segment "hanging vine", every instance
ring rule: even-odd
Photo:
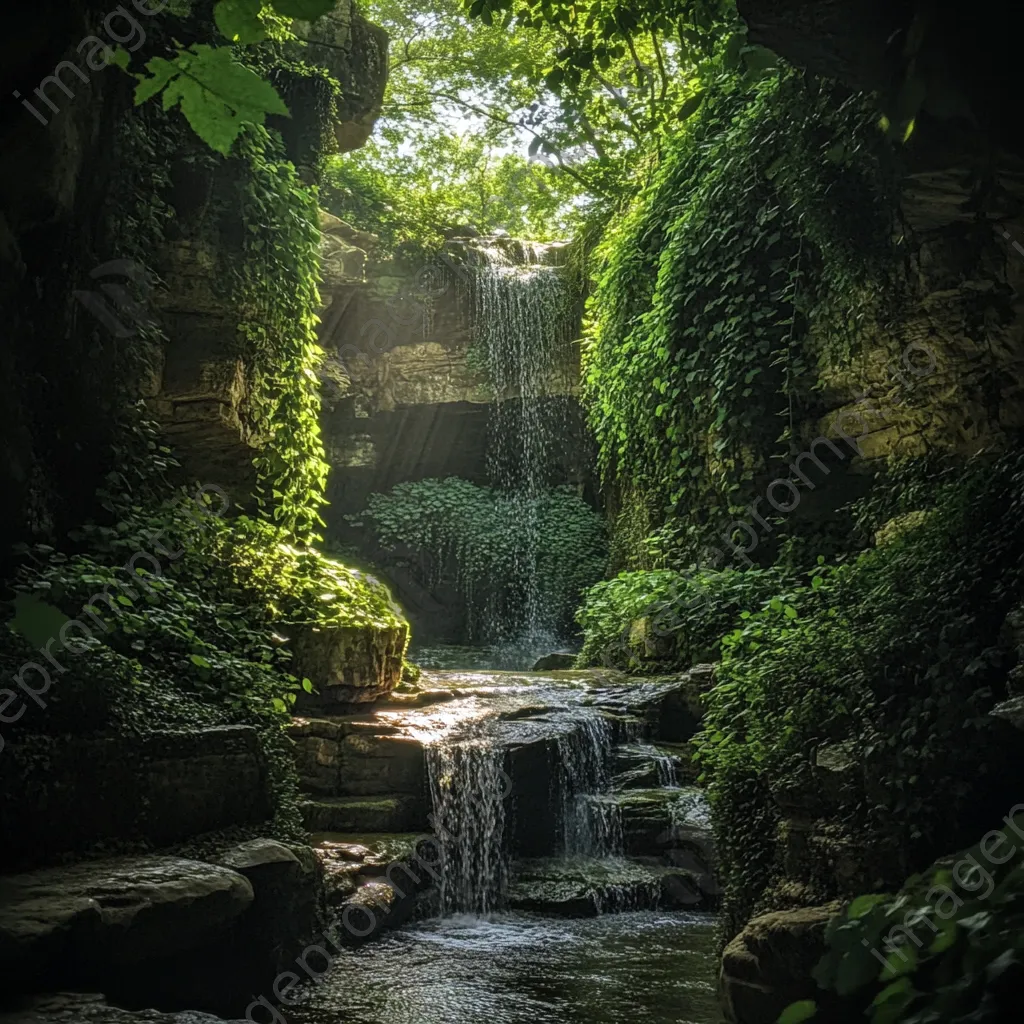
[[[672,143],[650,185],[614,224],[602,244],[585,349],[585,395],[605,477],[626,484],[656,524],[676,517],[667,546],[688,555],[749,500],[755,479],[789,454],[790,424],[814,406],[814,361],[826,348],[833,359],[848,355],[851,333],[887,290],[895,263],[891,242],[895,184],[886,144],[869,104],[788,70],[748,85],[725,73],[708,89],[701,111]]]
[[[238,152],[247,165],[247,173],[240,177],[239,188],[244,229],[243,258],[236,274],[236,295],[242,314],[239,325],[252,378],[248,415],[263,444],[254,462],[258,474],[257,499],[262,515],[284,526],[301,542],[317,539],[328,469],[319,428],[320,402],[316,369],[322,356],[315,330],[320,302],[317,284],[320,236],[315,195],[303,186],[293,165],[282,158],[279,144],[262,128],[251,128],[240,140]]]

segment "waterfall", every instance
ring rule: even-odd
[[[495,243],[474,247],[474,336],[483,353],[496,397],[491,425],[487,461],[492,483],[511,496],[518,508],[521,535],[516,546],[515,582],[522,599],[521,621],[514,623],[511,637],[505,629],[503,639],[530,639],[549,646],[556,643],[546,616],[538,584],[537,564],[538,532],[537,500],[546,483],[546,472],[562,432],[544,401],[551,393],[551,379],[559,351],[571,338],[571,299],[559,268],[542,263],[543,248],[529,242]]]
[[[508,795],[508,778],[504,771],[504,750],[481,737],[455,741],[441,741],[427,747],[427,763],[433,806],[432,825],[441,843],[440,894],[442,915],[457,913],[485,914],[497,909],[507,884],[508,860],[505,845],[505,800]]]
[[[608,764],[610,760],[612,741],[612,729],[602,717],[589,716],[580,720],[576,728],[557,739],[558,763],[558,785],[560,790],[564,853],[567,858],[595,858],[621,855],[624,835],[618,805],[601,797],[609,788]]]

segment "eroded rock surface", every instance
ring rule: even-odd
[[[214,940],[254,903],[253,885],[241,874],[228,868],[175,857],[136,857],[82,863],[0,878],[0,954],[22,984],[45,971],[68,972],[75,978],[85,979],[136,963],[170,957]]]

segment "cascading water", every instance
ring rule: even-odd
[[[427,764],[433,803],[433,828],[441,843],[440,898],[442,913],[446,915],[456,913],[487,914],[498,907],[507,882],[508,862],[505,846],[505,800],[508,795],[508,778],[503,769],[504,751],[481,737],[453,741],[442,740],[427,747]]]
[[[496,398],[488,448],[488,467],[493,485],[509,494],[519,507],[520,536],[515,547],[515,584],[523,602],[519,623],[505,623],[504,639],[525,639],[550,648],[555,641],[539,588],[537,565],[538,535],[537,501],[546,482],[546,470],[561,433],[550,400],[552,375],[560,347],[571,339],[571,299],[564,277],[557,267],[542,263],[543,247],[518,241],[509,245],[481,245],[474,247],[474,336],[483,351]],[[515,635],[507,635],[510,624]]]
[[[607,722],[598,716],[588,716],[580,720],[576,728],[557,739],[559,784],[561,797],[565,855],[570,858],[597,858],[620,855],[623,847],[622,823],[617,805],[599,798],[609,786],[608,768],[612,744],[612,732]]]

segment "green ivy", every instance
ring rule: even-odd
[[[300,542],[318,539],[328,469],[319,426],[320,397],[317,370],[323,354],[315,336],[320,302],[318,288],[320,234],[315,196],[299,179],[293,165],[282,158],[279,144],[265,130],[252,128],[238,142],[239,158],[245,162],[239,185],[244,232],[243,251],[235,283],[235,296],[242,314],[239,326],[252,379],[248,414],[260,441],[260,452],[254,462],[258,472],[257,497],[263,514],[288,529]]]
[[[689,575],[671,570],[620,572],[615,578],[599,583],[587,591],[576,618],[584,633],[584,644],[577,664],[583,667],[599,664],[649,674],[685,669],[699,662],[717,661],[721,637],[735,624],[741,611],[760,604],[782,587],[786,575],[778,570],[753,570],[746,572],[729,569],[719,572],[706,572]]]
[[[674,545],[692,556],[751,500],[758,478],[768,479],[776,459],[787,457],[795,426],[814,412],[815,360],[827,350],[832,359],[845,353],[853,330],[872,312],[896,274],[892,237],[895,176],[870,103],[784,69],[750,85],[724,72],[708,85],[700,110],[672,140],[650,184],[612,224],[597,253],[599,269],[584,349],[584,391],[606,481],[629,488],[657,526],[675,517]]]
[[[596,512],[569,488],[553,488],[534,498],[523,498],[456,478],[399,484],[388,494],[373,494],[360,518],[367,520],[385,552],[410,552],[437,582],[449,578],[461,588],[470,615],[469,629],[477,638],[495,630],[514,636],[524,622],[532,589],[539,598],[538,619],[560,629],[568,627],[582,591],[601,577],[607,565],[603,522]]]
[[[1022,594],[1020,516],[1024,507],[1024,461],[1015,454],[992,460],[979,460],[962,469],[948,467],[915,493],[924,504],[890,539],[844,564],[821,565],[765,602],[742,613],[740,626],[724,637],[716,685],[710,693],[700,753],[715,811],[727,912],[735,928],[768,899],[776,877],[779,810],[771,794],[776,788],[814,790],[814,752],[823,744],[848,743],[862,776],[835,808],[836,818],[857,834],[880,838],[893,852],[894,864],[925,862],[964,839],[963,830],[989,810],[1012,774],[1008,748],[997,740],[1000,724],[986,714],[1006,693],[1006,655],[1000,644],[1000,625]]]

